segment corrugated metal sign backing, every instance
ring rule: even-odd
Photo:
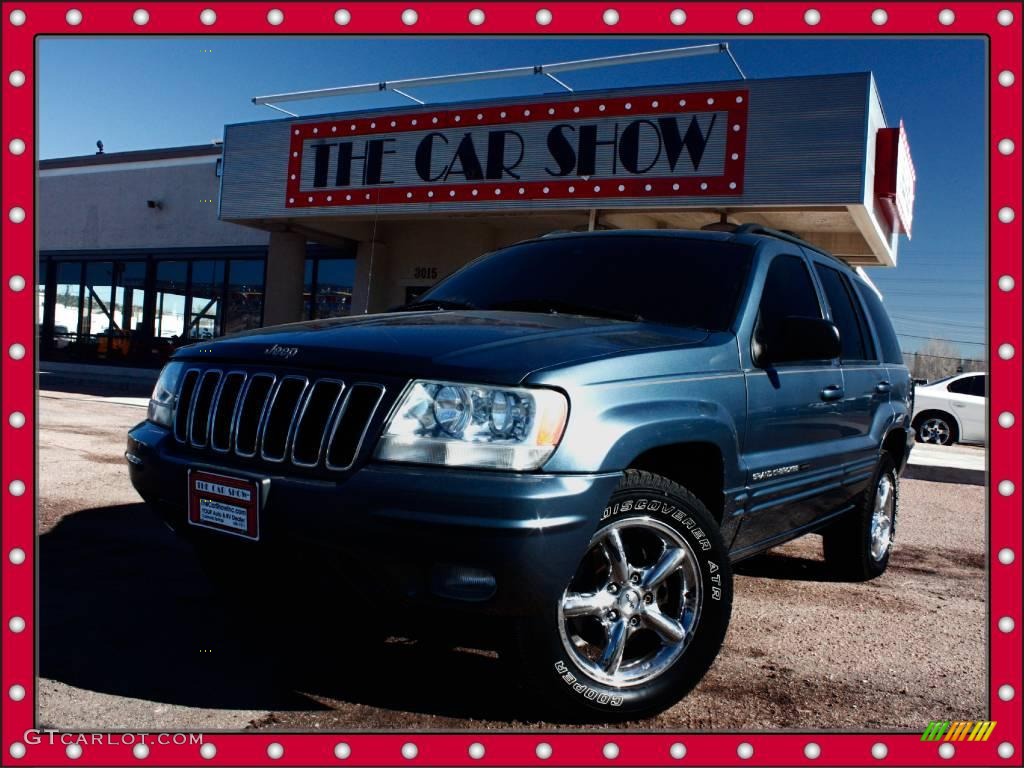
[[[227,126],[225,136],[221,215],[224,220],[380,213],[425,214],[435,211],[492,211],[564,208],[674,208],[715,206],[856,204],[862,201],[869,74],[719,83],[540,97],[530,99],[331,115],[314,118]]]

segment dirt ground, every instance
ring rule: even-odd
[[[551,726],[533,721],[531,704],[493,654],[392,639],[366,658],[326,661],[282,675],[279,660],[265,655],[231,629],[190,552],[139,501],[128,480],[123,456],[125,431],[146,415],[141,401],[43,391],[39,401],[39,647],[38,720],[41,727],[88,730],[171,731],[257,728],[310,730],[521,729]],[[811,535],[737,567],[733,619],[721,656],[693,694],[660,716],[627,727],[654,730],[921,730],[931,720],[979,720],[986,713],[985,506],[982,485],[915,480],[912,466],[903,484],[898,544],[886,575],[865,584],[832,583],[822,565],[819,538]]]

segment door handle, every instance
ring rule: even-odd
[[[891,386],[890,382],[886,381],[882,381],[877,384],[875,388],[875,392],[879,394],[888,394],[891,390]]]
[[[953,401],[952,400],[952,404],[954,407],[961,408],[965,407],[966,404],[961,402]]]
[[[842,386],[836,385],[830,385],[821,390],[821,399],[825,401],[834,401],[843,398],[844,394],[844,390]]]

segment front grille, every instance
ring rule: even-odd
[[[179,391],[174,418],[174,434],[177,441],[194,449],[209,449],[219,453],[274,463],[289,463],[301,467],[345,471],[354,464],[385,390],[381,384],[343,381],[335,378],[311,378],[298,374],[277,375],[267,372],[191,368],[185,371]]]

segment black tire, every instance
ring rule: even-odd
[[[698,498],[680,485],[652,473],[628,470],[611,498],[577,572],[565,591],[584,591],[583,580],[593,578],[594,585],[585,597],[615,600],[619,609],[562,621],[563,601],[538,607],[536,615],[520,620],[513,631],[515,662],[526,684],[540,693],[536,700],[553,705],[551,715],[578,720],[619,720],[653,715],[677,703],[702,679],[720,650],[730,619],[733,590],[728,554],[712,515]],[[581,665],[568,636],[581,642],[584,634],[595,636],[595,655],[603,637],[607,648],[612,616],[617,617],[619,630],[629,638],[622,645],[622,670],[643,670],[644,654],[663,649],[666,655],[659,675],[646,680],[641,675],[623,686],[599,679]],[[612,562],[592,549],[603,537],[617,536],[627,557],[620,575],[630,573],[639,583],[616,580],[626,585],[612,593]],[[674,644],[662,640],[648,624],[663,610],[662,600],[675,628],[686,627],[686,639]],[[654,572],[653,565],[670,554],[669,542],[681,563],[647,592],[645,582]],[[689,604],[694,594],[700,595],[695,608]],[[608,569],[604,577],[598,573],[603,566]]]
[[[825,561],[838,579],[849,581],[866,581],[880,576],[887,568],[895,539],[899,508],[900,482],[894,461],[888,452],[883,451],[873,478],[858,506],[823,531],[823,542]],[[872,550],[873,536],[873,522],[876,501],[879,497],[883,477],[888,479],[892,500],[888,542],[881,556],[875,556],[879,549]]]
[[[913,427],[915,431],[915,441],[921,443],[927,443],[947,446],[955,444],[959,438],[957,423],[953,416],[945,412],[939,411],[928,411],[918,414],[913,421]],[[939,438],[942,434],[949,435],[945,440]]]

